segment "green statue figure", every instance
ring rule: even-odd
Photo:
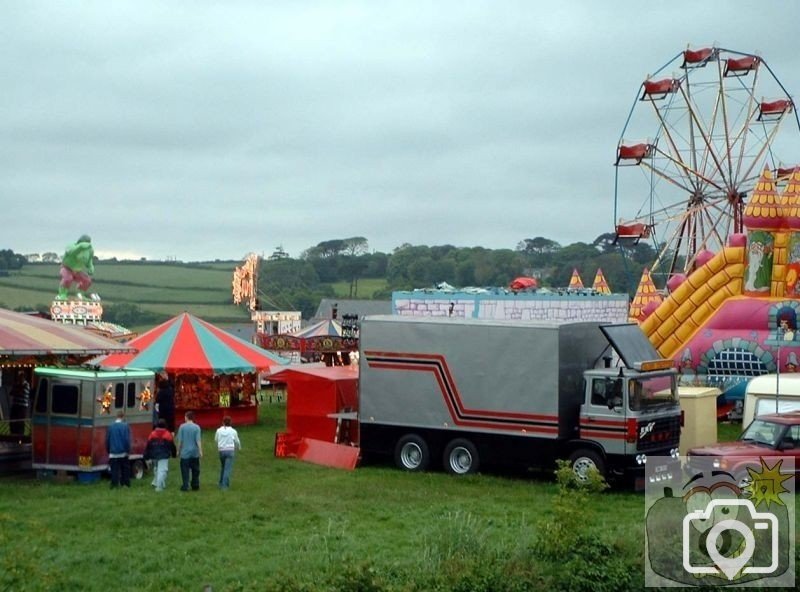
[[[66,300],[73,284],[77,284],[77,297],[82,298],[83,294],[91,285],[94,272],[93,258],[94,252],[90,236],[82,235],[76,242],[67,246],[60,269],[61,280],[57,299]]]

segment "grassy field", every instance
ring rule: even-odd
[[[537,523],[549,516],[556,487],[551,478],[476,476],[455,479],[442,473],[408,474],[387,466],[367,466],[350,473],[272,456],[274,433],[283,427],[283,404],[263,405],[262,425],[239,429],[245,450],[237,457],[230,491],[217,490],[218,464],[213,450],[213,434],[205,430],[200,491],[180,493],[178,462],[172,459],[167,491],[155,494],[148,478],[134,483],[130,490],[109,490],[107,479],[95,484],[38,480],[26,475],[0,479],[0,590],[200,590],[208,583],[216,590],[501,590],[530,589],[531,582],[556,584],[560,565],[535,558]],[[599,495],[587,518],[611,537],[620,558],[633,569],[641,565],[643,497],[630,492]],[[483,580],[489,587],[475,587]]]
[[[147,263],[120,264],[101,262],[97,266],[91,291],[100,294],[105,304],[117,304],[126,303],[138,305],[143,310],[171,316],[187,311],[213,323],[248,323],[249,315],[243,307],[232,305],[231,284],[234,262],[225,263],[178,265]],[[59,266],[54,264],[28,264],[20,271],[0,279],[0,304],[10,308],[25,307],[29,308],[48,307],[57,292],[59,280]],[[146,329],[150,327],[129,327],[135,330]]]
[[[231,283],[235,262],[217,262],[205,264],[128,263],[124,264],[101,262],[97,266],[91,291],[99,294],[106,304],[128,303],[138,305],[142,310],[169,316],[189,312],[215,324],[247,323],[250,318],[246,308],[232,304]],[[6,277],[0,277],[0,306],[11,308],[48,308],[58,289],[59,277],[59,266],[55,264],[30,264]],[[356,298],[371,298],[373,293],[387,287],[384,279],[365,279],[359,281]],[[337,297],[344,298],[349,295],[349,282],[332,284]],[[143,330],[149,327],[128,327],[134,330]]]
[[[387,283],[385,279],[381,278],[365,278],[358,281],[356,292],[352,297],[358,299],[371,299],[373,294],[378,291],[382,291],[387,289]],[[337,282],[330,285],[334,290],[336,298],[350,298],[350,282]]]
[[[572,506],[561,497],[552,476],[544,474],[507,477],[488,474],[457,478],[438,472],[408,474],[384,465],[365,466],[349,472],[272,456],[275,433],[284,427],[285,404],[263,404],[260,425],[239,429],[244,449],[237,457],[230,491],[217,490],[218,467],[211,430],[205,430],[200,491],[180,493],[178,462],[172,459],[166,492],[153,492],[148,475],[128,490],[109,490],[107,479],[89,485],[60,480],[37,480],[29,474],[0,478],[0,590],[203,590],[209,584],[216,591],[412,591],[635,590],[644,587],[644,495],[622,491],[593,494]],[[560,520],[572,523],[565,534]]]

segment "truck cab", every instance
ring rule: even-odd
[[[618,367],[612,367],[608,357],[605,368],[584,371],[585,397],[581,406],[578,424],[578,439],[585,447],[572,462],[578,476],[584,478],[591,467],[603,474],[632,476],[638,485],[643,485],[644,471],[648,456],[668,457],[677,463],[681,426],[677,385],[677,373],[671,360],[660,359],[651,344],[629,325],[600,327],[620,357]],[[658,468],[653,473],[677,476],[677,469],[670,463]]]

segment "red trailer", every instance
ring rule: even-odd
[[[32,421],[32,468],[39,470],[64,470],[77,473],[79,477],[97,476],[108,467],[108,456],[106,450],[106,435],[108,428],[116,419],[117,412],[123,410],[132,433],[132,448],[131,452],[132,476],[140,479],[144,471],[142,456],[153,422],[153,393],[154,375],[152,371],[130,369],[110,371],[99,370],[54,368],[35,368],[36,385]]]

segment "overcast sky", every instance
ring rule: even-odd
[[[354,236],[367,237],[371,249],[389,253],[402,243],[513,248],[523,239],[542,235],[567,245],[614,229],[614,160],[617,143],[641,82],[691,44],[760,53],[790,93],[800,93],[800,2],[596,1],[308,1],[37,1],[0,2],[0,80],[0,247],[23,253],[58,251],[84,233],[91,234],[97,254],[186,260],[237,259],[252,251],[269,255],[279,244],[293,257],[321,241]]]

